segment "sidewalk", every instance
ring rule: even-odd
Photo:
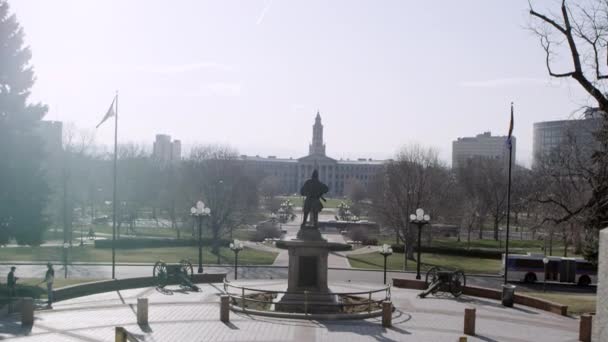
[[[219,322],[219,295],[223,291],[220,284],[206,284],[201,286],[202,292],[188,292],[172,286],[167,292],[160,292],[153,288],[145,288],[99,294],[56,303],[53,310],[36,311],[34,327],[22,329],[17,316],[0,319],[0,340],[17,338],[24,342],[47,341],[114,341],[114,327],[123,326],[141,341],[297,341],[456,341],[462,334],[463,311],[465,307],[475,307],[477,311],[476,336],[469,336],[467,341],[510,341],[563,342],[577,340],[578,320],[539,311],[528,307],[504,308],[496,301],[463,296],[458,299],[447,297],[432,297],[421,299],[416,297],[417,291],[393,288],[392,297],[396,310],[393,314],[393,328],[383,328],[379,318],[351,321],[315,321],[271,318],[230,312],[230,323]],[[136,324],[136,302],[138,297],[146,297],[149,301],[149,325],[141,326]],[[256,286],[274,286],[267,280]],[[361,288],[366,284],[355,284]],[[248,281],[248,286],[256,285]]]

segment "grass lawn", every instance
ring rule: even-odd
[[[178,262],[182,259],[198,260],[198,249],[194,247],[166,247],[162,248],[116,249],[116,262],[147,262],[152,263],[160,259],[166,262]],[[0,261],[51,261],[62,264],[62,247],[17,247],[15,248],[0,248]],[[98,249],[90,246],[72,247],[69,251],[69,262],[111,262],[111,249]],[[239,263],[245,264],[264,265],[272,264],[278,254],[246,248],[239,253]],[[234,262],[234,254],[228,247],[222,247],[220,251],[220,262],[230,264]],[[210,248],[206,245],[203,249],[203,263],[213,263],[217,262],[217,256],[211,253]]]
[[[177,238],[177,233],[175,229],[164,227],[135,227],[135,235],[143,237],[170,238]],[[243,229],[235,229],[233,232],[233,237],[237,239],[248,240],[251,234]],[[110,235],[112,234],[112,227],[105,225],[97,225],[92,228],[97,233],[102,233]],[[180,228],[180,239],[188,239],[192,238],[192,232],[191,227]],[[79,241],[81,232],[79,228],[75,228],[73,235],[75,241]],[[203,237],[212,237],[212,235],[205,226],[203,233]],[[83,231],[84,240],[87,238],[88,230],[90,228],[85,228]],[[229,233],[225,232],[220,238],[229,239]],[[128,234],[123,226],[121,230],[123,235]],[[130,231],[128,235],[132,235]]]
[[[596,310],[596,294],[580,293],[566,293],[544,292],[526,292],[521,294],[523,294],[558,303],[568,306],[568,314],[579,314],[595,312]]]
[[[177,236],[176,230],[166,227],[134,227],[135,235],[138,235],[152,237],[157,237],[176,238]],[[112,225],[94,225],[94,226],[83,228],[84,238],[86,239],[88,233],[88,229],[92,228],[96,234],[97,233],[112,234]],[[189,238],[191,234],[191,229],[181,229],[180,232],[182,238]],[[75,227],[73,234],[73,236],[77,241],[80,237],[80,227]],[[121,229],[121,234],[127,234],[127,230],[124,225]],[[127,235],[131,235],[130,231]]]
[[[498,274],[500,267],[500,260],[457,256],[422,253],[421,257],[422,261],[421,270],[426,270],[434,266],[444,267],[448,269],[463,269],[465,273],[475,273]],[[355,268],[360,268],[383,269],[384,258],[377,251],[365,254],[353,255],[348,257],[351,266]],[[403,253],[395,253],[387,258],[387,269],[399,270],[403,270],[404,258]],[[416,262],[408,259],[407,264],[407,270],[416,270]]]

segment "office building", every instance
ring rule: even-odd
[[[507,166],[508,165],[509,155],[509,150],[507,144],[507,136],[492,136],[490,132],[485,132],[474,137],[461,137],[454,141],[452,145],[452,167],[455,168],[460,167],[465,165],[467,160],[478,158],[493,159],[503,160]],[[515,163],[516,157],[516,139],[513,135],[512,140],[512,163]]]

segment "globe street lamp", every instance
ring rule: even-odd
[[[235,280],[239,279],[238,278],[238,269],[237,271],[238,263],[238,253],[243,249],[243,245],[240,241],[235,239],[233,243],[230,244],[230,248],[235,254],[235,259],[234,270]]]
[[[418,208],[415,214],[410,214],[410,223],[416,224],[418,228],[418,237],[417,260],[417,272],[416,279],[421,279],[420,271],[421,259],[421,230],[423,226],[429,223],[430,219],[430,215],[424,213],[424,209]]]
[[[198,220],[198,264],[199,264],[197,273],[203,273],[202,260],[202,223],[204,218],[210,216],[211,210],[207,206],[206,208],[204,202],[198,201],[195,207],[192,207],[190,211],[192,216]]]
[[[543,263],[545,271],[545,275],[543,278],[543,292],[545,292],[547,288],[547,265],[549,262],[549,258],[545,257],[543,259]]]
[[[393,251],[391,247],[389,245],[385,244],[384,243],[379,252],[384,258],[384,284],[386,284],[387,261],[387,257],[391,255],[392,255]]]

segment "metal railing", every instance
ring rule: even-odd
[[[382,310],[382,302],[391,300],[391,285],[385,285],[381,288],[366,291],[350,292],[328,292],[330,293],[311,291],[293,292],[269,290],[234,285],[224,279],[224,293],[230,297],[230,307],[245,312],[254,314],[259,313],[277,312],[286,313],[302,313],[306,316],[312,314],[310,309],[311,305],[316,305],[326,307],[337,307],[332,310],[324,310],[333,313],[337,312],[344,313],[367,313],[368,315],[381,314]],[[324,301],[320,302],[313,299],[320,295],[333,295],[340,299],[336,302]],[[300,301],[296,300],[291,300],[288,302],[282,302],[277,298],[281,295],[295,295],[304,299]],[[261,299],[251,298],[256,294],[266,294],[271,299]],[[273,310],[274,305],[280,305],[282,310]],[[345,303],[344,299],[353,301]],[[294,307],[290,311],[289,307]],[[351,312],[347,312],[349,307]]]

